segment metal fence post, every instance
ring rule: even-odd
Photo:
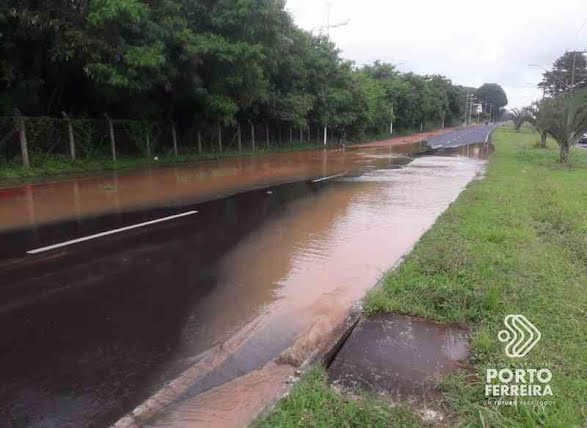
[[[252,150],[254,153],[255,149],[255,127],[252,121],[249,120],[249,122],[251,129],[251,136]]]
[[[172,136],[174,153],[175,157],[178,157],[178,153],[177,140],[176,130],[175,123],[172,123],[171,127],[172,129]]]
[[[65,111],[62,111],[62,115],[67,122],[68,127],[68,131],[70,154],[72,160],[75,160],[76,158],[75,144],[73,128],[72,123]]]
[[[17,123],[19,135],[20,144],[22,161],[24,167],[29,168],[30,166],[28,148],[28,144],[26,134],[26,127],[24,118],[17,109],[15,113],[17,118]]]
[[[220,122],[217,126],[218,138],[218,142],[219,152],[222,152],[222,128],[220,124]]]
[[[146,135],[146,146],[147,156],[149,159],[151,155],[150,144],[150,135],[149,130],[147,127],[145,137]]]
[[[108,123],[109,129],[109,133],[111,145],[112,160],[116,162],[116,147],[115,138],[112,120],[111,119],[108,115],[108,114],[104,113],[104,115]]]

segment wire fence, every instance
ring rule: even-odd
[[[121,119],[111,118],[105,114],[103,118],[71,118],[64,113],[62,118],[39,116],[33,117],[16,114],[12,116],[0,116],[0,163],[19,163],[26,167],[30,167],[30,159],[49,156],[57,156],[73,159],[111,159],[116,161],[118,157],[133,157],[178,156],[199,153],[218,153],[228,151],[254,151],[274,146],[301,143],[321,143],[323,136],[320,128],[285,126],[281,124],[238,122],[231,126],[223,125],[182,128],[171,122]]]

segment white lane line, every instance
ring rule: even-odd
[[[349,173],[347,172],[349,171],[342,173],[329,176],[313,180],[311,181],[314,183],[330,179],[345,175],[345,174]]]
[[[116,229],[111,230],[87,236],[44,247],[27,251],[27,254],[35,254],[70,245],[101,237],[106,236],[125,231],[170,220],[198,213],[198,211],[192,210],[183,213],[165,217]]]

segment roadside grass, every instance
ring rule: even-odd
[[[272,153],[279,153],[321,149],[325,147],[320,143],[292,143],[278,144],[267,147],[260,141],[256,152],[246,149],[241,152],[233,150],[226,150],[222,152],[188,153],[176,157],[171,153],[157,154],[158,159],[134,156],[118,156],[116,163],[109,157],[102,156],[94,159],[79,158],[74,161],[67,155],[52,154],[30,153],[31,165],[28,169],[15,162],[6,162],[0,158],[0,179],[30,178],[51,176],[66,174],[117,170],[120,171],[137,169],[156,166],[169,166],[189,162],[254,156]],[[389,137],[388,133],[367,136],[357,143],[365,143],[383,140]],[[420,130],[406,129],[394,130],[394,136],[409,136],[420,132]],[[436,128],[428,126],[424,129],[424,133]],[[332,146],[333,140],[328,144]]]
[[[496,150],[488,166],[485,178],[470,185],[422,238],[402,265],[384,278],[383,285],[368,294],[365,304],[365,313],[391,312],[424,317],[436,321],[465,325],[471,330],[470,368],[451,375],[440,384],[451,425],[489,427],[576,427],[587,425],[587,150],[573,149],[569,167],[558,164],[558,147],[550,140],[547,149],[537,148],[538,135],[528,128],[518,132],[504,126],[495,131],[493,138]],[[549,367],[553,373],[552,386],[554,405],[484,406],[484,375],[487,368],[519,368],[523,365],[534,368]],[[523,360],[507,358],[497,337],[506,314],[519,314],[526,316],[542,332],[542,339]],[[309,380],[304,378],[287,399],[280,402],[269,420],[276,423],[270,426],[293,426],[304,413],[327,412],[328,400],[323,404],[308,399],[308,383],[317,384],[316,374],[312,374]],[[327,425],[309,423],[308,426],[359,426],[360,421],[354,413],[339,408]],[[390,413],[387,426],[411,426],[404,419],[394,420]],[[356,406],[340,397],[335,403]]]
[[[344,397],[336,392],[328,386],[324,369],[320,367],[314,367],[304,375],[304,379],[295,385],[290,395],[283,399],[267,418],[253,425],[260,428],[283,427],[322,427],[326,428],[343,426],[348,427],[388,427],[390,420],[400,423],[402,427],[419,427],[418,419],[407,408],[400,406],[392,407],[375,397],[366,395],[352,399]]]

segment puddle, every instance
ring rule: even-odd
[[[366,318],[360,321],[345,343],[329,368],[328,375],[333,384],[345,390],[351,391],[361,388],[378,394],[399,395],[404,397],[427,398],[435,397],[439,394],[436,389],[437,382],[445,375],[456,369],[466,360],[468,353],[468,331],[457,327],[432,323],[422,319],[392,314],[385,314]]]

